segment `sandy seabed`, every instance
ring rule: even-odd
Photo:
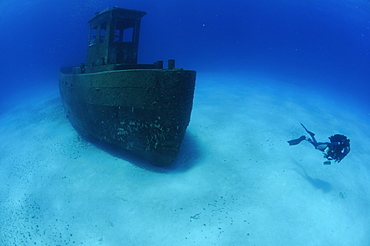
[[[104,147],[89,142],[79,136],[65,118],[61,102],[57,94],[10,111],[0,118],[0,245],[114,245],[258,245],[347,245],[370,246],[370,155],[367,148],[370,134],[369,116],[343,102],[334,101],[331,95],[317,95],[305,87],[264,78],[221,74],[200,73],[198,77],[192,118],[177,161],[169,167],[157,168],[119,154]],[[322,154],[305,141],[296,146],[288,146],[286,141],[305,134],[300,122],[316,134],[319,141],[326,141],[329,136],[336,133],[346,134],[351,140],[352,150],[342,162],[324,166]]]

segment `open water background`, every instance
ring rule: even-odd
[[[1,58],[0,63],[1,72],[0,113],[8,110],[23,100],[48,90],[56,90],[59,68],[63,66],[77,65],[86,60],[88,20],[98,11],[115,6],[146,11],[147,15],[143,17],[142,22],[139,56],[139,63],[151,63],[159,60],[176,59],[178,67],[209,72],[216,71],[228,73],[249,73],[260,74],[291,83],[318,88],[316,93],[327,93],[335,96],[335,100],[340,99],[364,108],[364,115],[369,114],[370,42],[370,1],[361,0],[319,0],[315,1],[303,0],[231,0],[201,1],[195,0],[179,1],[161,0],[157,1],[141,0],[120,1],[116,0],[57,0],[53,1],[39,0],[22,1],[18,0],[1,0],[0,5],[0,23],[2,27],[0,43]]]

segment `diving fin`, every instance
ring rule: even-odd
[[[290,144],[288,145],[296,145],[300,143],[301,142],[307,138],[305,136],[301,136],[300,138],[288,141],[286,141]]]
[[[311,137],[312,138],[314,138],[315,134],[307,129],[301,122],[301,124],[302,126]]]

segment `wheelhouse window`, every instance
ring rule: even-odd
[[[106,22],[105,22],[100,25],[101,26],[96,26],[90,29],[90,31],[89,46],[90,46],[94,45],[98,43],[104,43],[106,40]]]
[[[118,21],[116,22],[116,26],[114,32],[114,42],[118,43],[125,42],[133,42],[134,23],[132,21],[128,20],[121,20],[123,21]]]
[[[123,31],[123,42],[133,42],[133,27],[129,28],[128,28]]]
[[[97,38],[98,30],[97,26],[90,29],[89,45],[90,46],[95,45],[97,41]]]

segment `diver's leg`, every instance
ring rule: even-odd
[[[307,141],[312,144],[316,149],[319,144],[314,137],[313,139],[308,138]]]
[[[316,139],[310,140],[312,139],[308,139],[308,143],[309,142],[317,149],[321,151],[326,151],[324,150],[328,147],[328,143],[318,142],[317,143]]]
[[[314,133],[310,131],[301,123],[302,126],[305,130],[310,136],[312,138],[311,142],[309,138],[308,140],[309,142],[315,146],[317,144],[317,140],[315,138],[315,133]]]
[[[319,144],[315,138],[314,135],[311,135],[312,141],[314,143],[317,145]]]
[[[319,142],[321,143],[317,143],[315,148],[319,150],[324,152],[324,150],[325,152],[328,146],[328,143],[323,143]]]

